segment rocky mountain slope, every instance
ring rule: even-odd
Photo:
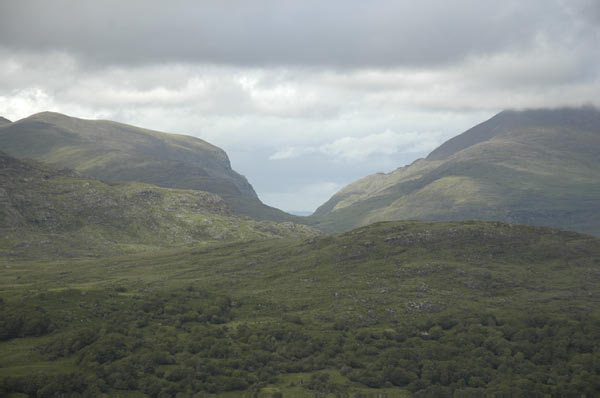
[[[600,111],[593,107],[544,110],[506,111],[448,141],[435,150],[426,158],[387,174],[375,174],[357,181],[342,189],[316,211],[313,217],[318,226],[326,231],[342,231],[377,221],[406,219],[427,220],[460,220],[471,219],[492,220],[537,225],[557,226],[600,236]]]
[[[259,200],[253,188],[243,176],[232,170],[227,154],[221,149],[195,137],[157,132],[111,121],[78,119],[57,113],[43,112],[12,123],[0,123],[0,149],[6,153],[17,158],[27,158],[73,169],[86,175],[109,181],[137,181],[168,188],[189,189],[211,192],[220,195],[240,215],[245,215],[257,219],[284,221],[295,219],[295,217],[265,205]]]
[[[25,255],[29,257],[40,255],[44,257],[110,254],[209,242],[267,238],[285,236],[311,236],[317,234],[315,230],[289,222],[281,223],[253,220],[236,216],[231,206],[216,194],[200,191],[162,188],[142,183],[109,183],[83,176],[71,170],[50,167],[31,161],[21,161],[0,152],[0,255],[14,258]]]

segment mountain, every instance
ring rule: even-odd
[[[596,397],[600,392],[599,360],[600,322],[600,239],[564,230],[489,222],[383,222],[342,234],[304,239],[276,239],[169,250],[97,259],[25,262],[0,260],[0,382],[0,396],[65,397],[85,396],[104,397],[127,396],[152,397],[209,395],[218,398],[251,396],[268,397],[362,396],[367,397]]]
[[[9,155],[19,158],[27,158],[72,169],[89,176],[108,181],[136,181],[171,188],[200,190],[217,194],[233,207],[238,214],[266,220],[289,221],[297,218],[277,209],[264,205],[257,196],[253,188],[243,176],[232,170],[227,154],[223,150],[200,139],[189,136],[164,133],[110,121],[98,120],[86,120],[50,112],[43,112],[9,124],[0,125],[0,148]]]
[[[443,144],[427,157],[387,174],[370,175],[345,187],[319,208],[312,218],[318,227],[326,231],[342,231],[377,221],[406,219],[427,220],[464,220],[469,219],[492,220],[537,225],[557,226],[600,236],[600,110],[591,107],[573,108],[512,111],[504,111]]]
[[[109,183],[83,176],[71,170],[45,166],[36,162],[18,160],[0,152],[0,256],[7,256],[11,258],[56,257],[90,255],[102,255],[212,242],[292,236],[314,236],[317,232],[308,227],[295,225],[290,222],[280,223],[253,220],[236,216],[231,206],[216,194],[200,191],[163,188],[141,183]]]
[[[0,126],[1,126],[12,123],[11,121],[5,118],[0,116]]]

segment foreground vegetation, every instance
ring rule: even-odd
[[[496,396],[501,397],[590,397],[600,395],[600,310],[600,240],[567,231],[483,222],[443,223],[394,222],[376,224],[340,235],[302,239],[278,239],[163,251],[160,256],[139,254],[96,259],[0,262],[0,395],[41,397],[68,396],[194,397],[215,394],[222,396],[311,396],[317,393],[346,394],[377,392],[389,396],[446,397]]]

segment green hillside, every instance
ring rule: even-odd
[[[264,240],[98,259],[16,261],[0,260],[0,394],[19,393],[38,397],[65,396],[196,397],[210,393],[222,397],[313,397],[316,393],[361,394],[390,397],[534,397],[590,397],[600,395],[600,303],[600,239],[562,230],[485,222],[424,223],[414,222],[376,223],[344,234],[306,239]]]
[[[218,196],[208,192],[162,188],[140,183],[105,183],[69,170],[50,167],[31,161],[21,161],[0,152],[0,256],[11,258],[31,257],[40,256],[44,258],[54,257],[103,255],[211,242],[267,238],[292,235],[311,236],[317,233],[308,227],[288,223],[277,223],[269,221],[257,221],[236,216],[232,208]]]
[[[111,121],[79,119],[52,112],[43,112],[12,123],[0,124],[0,148],[9,155],[19,158],[26,158],[70,168],[89,176],[108,181],[136,181],[171,188],[200,190],[217,194],[233,207],[238,214],[260,219],[289,221],[297,218],[261,203],[252,187],[244,177],[232,170],[228,157],[223,150],[195,137],[157,132]]]
[[[600,236],[600,111],[593,108],[570,109],[517,111],[506,111],[443,144],[426,158],[387,174],[377,174],[366,177],[342,189],[316,211],[312,218],[318,227],[326,231],[343,231],[378,221],[407,219],[426,220],[458,220],[479,219],[538,225],[557,226]]]

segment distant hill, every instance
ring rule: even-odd
[[[337,193],[317,210],[312,218],[324,231],[342,231],[377,221],[406,219],[446,221],[471,219],[492,220],[537,225],[557,226],[600,236],[600,111],[591,107],[545,110],[505,111],[444,143],[427,157],[387,174],[375,174],[352,183]]]
[[[84,176],[70,170],[50,167],[31,161],[18,160],[0,152],[0,257],[60,256],[99,255],[203,243],[289,236],[313,236],[317,234],[313,229],[288,222],[280,223],[253,220],[236,216],[231,206],[216,194],[200,191],[161,188],[143,183],[108,183]]]
[[[313,212],[309,211],[302,211],[298,210],[300,211],[289,211],[289,213],[295,215],[305,217],[312,215]]]
[[[31,159],[73,169],[90,176],[109,181],[138,181],[163,187],[200,190],[217,194],[233,207],[238,214],[260,219],[283,221],[292,220],[296,217],[265,205],[259,200],[253,188],[243,176],[232,170],[227,154],[223,150],[200,139],[189,136],[164,133],[110,121],[79,119],[52,112],[43,112],[12,123],[0,124],[0,149],[12,156]]]
[[[10,124],[11,122],[11,121],[5,118],[0,116],[0,126],[7,125],[5,124]]]

